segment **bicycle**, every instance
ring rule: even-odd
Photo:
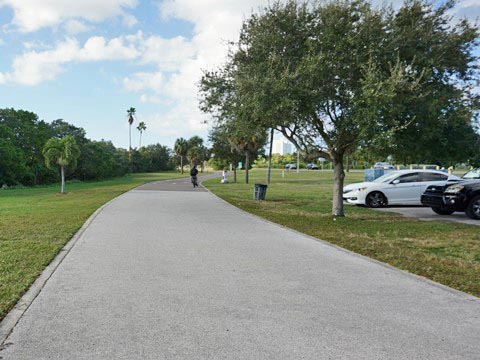
[[[191,176],[191,181],[193,185],[194,189],[196,187],[198,187],[198,183],[197,176]]]

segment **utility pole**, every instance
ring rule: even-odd
[[[298,149],[297,150],[297,173],[301,172],[300,171],[300,153]]]
[[[274,129],[272,126],[270,136],[269,160],[268,161],[267,179],[267,183],[270,183],[271,177],[272,158],[273,145],[274,133]]]

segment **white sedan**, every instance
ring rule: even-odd
[[[401,170],[397,171],[392,171],[370,182],[355,183],[345,186],[343,190],[343,201],[349,204],[365,205],[374,208],[382,207],[388,205],[421,205],[420,199],[427,186],[432,185],[444,185],[450,182],[454,182],[462,180],[460,177],[434,170]]]

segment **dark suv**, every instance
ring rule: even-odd
[[[442,186],[434,185],[428,186],[421,198],[422,204],[431,207],[434,212],[441,215],[450,215],[456,211],[465,212],[467,216],[473,219],[480,220],[480,168],[468,172],[463,177],[464,180],[454,184],[450,184]]]

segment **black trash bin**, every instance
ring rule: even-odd
[[[265,200],[266,194],[267,189],[268,185],[262,184],[255,184],[254,187],[254,200]]]

